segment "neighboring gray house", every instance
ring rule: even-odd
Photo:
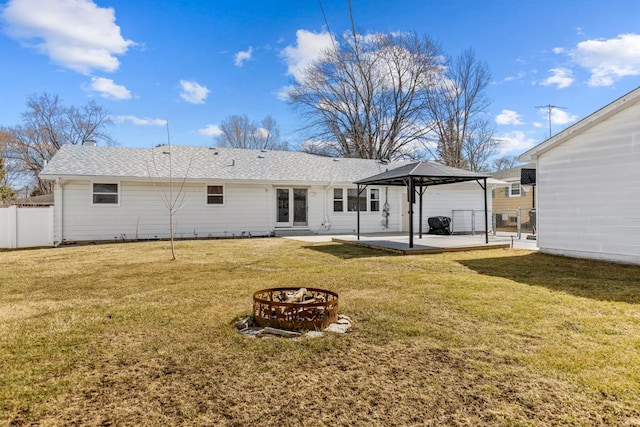
[[[639,87],[570,127],[519,156],[520,161],[535,161],[537,172],[537,185],[538,243],[541,252],[577,257],[640,264],[640,91]]]
[[[268,235],[289,232],[328,233],[353,233],[356,227],[356,209],[360,202],[362,232],[407,231],[407,198],[405,189],[397,187],[369,187],[358,197],[354,181],[374,175],[402,164],[362,159],[333,158],[298,152],[179,146],[171,145],[149,149],[116,147],[64,146],[40,173],[41,178],[55,181],[55,242],[166,238],[169,234],[168,209],[162,199],[170,196],[178,208],[174,218],[176,236],[180,238],[194,238]],[[453,209],[483,209],[484,195],[479,186],[473,182],[438,187],[426,194],[425,217],[440,215],[450,216]]]

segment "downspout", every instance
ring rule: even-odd
[[[63,240],[63,198],[63,185],[60,178],[56,178],[56,188],[59,189],[59,204],[55,192],[54,193],[54,235],[56,228],[59,230],[59,239],[56,243],[54,240],[54,248],[56,248],[62,244]],[[58,218],[60,218],[58,227],[56,227],[56,222],[58,221]]]
[[[333,196],[329,194],[329,189],[335,184],[332,177],[333,174],[331,172],[329,184],[325,186],[324,193],[324,221],[321,228],[327,231],[329,230],[331,225],[329,220],[330,204],[332,204]]]

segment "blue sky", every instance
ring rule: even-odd
[[[271,113],[280,126],[282,135],[293,145],[302,141],[301,120],[282,99],[282,90],[294,80],[296,71],[313,59],[330,40],[319,1],[252,1],[12,0],[0,2],[0,53],[0,127],[18,124],[28,94],[48,92],[59,95],[67,105],[84,105],[92,98],[110,112],[114,122],[111,133],[121,147],[150,147],[168,140],[165,124],[168,119],[172,144],[213,146],[218,124],[229,115],[244,114],[257,121]],[[553,134],[640,86],[640,0],[494,0],[474,1],[452,0],[352,0],[353,12],[357,27],[361,32],[414,31],[438,41],[447,54],[454,55],[471,46],[477,58],[487,63],[493,76],[487,94],[493,101],[488,112],[495,122],[498,136],[505,143],[501,155],[517,155],[549,136],[548,112],[535,106],[555,105],[551,123]],[[330,31],[337,34],[350,28],[347,0],[322,0]]]

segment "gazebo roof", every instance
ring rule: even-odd
[[[460,182],[473,181],[488,178],[489,175],[472,172],[430,162],[419,161],[402,166],[367,178],[354,182],[359,185],[370,185],[407,186],[407,179],[412,178],[416,186],[426,186],[448,184]]]

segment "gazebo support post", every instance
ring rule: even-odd
[[[484,202],[485,224],[485,243],[487,244],[489,243],[488,230],[488,210],[487,189],[487,178],[484,178],[483,181],[484,185],[482,187],[484,191]]]
[[[423,190],[422,186],[420,186],[419,191],[419,239],[422,239],[423,223]]]
[[[414,178],[410,176],[409,183],[408,194],[409,210],[408,215],[409,213],[409,247],[411,250],[414,246],[413,241],[413,203],[415,199],[415,185]]]
[[[360,238],[360,206],[359,201],[360,189],[361,187],[358,183],[357,188],[357,196],[358,194],[357,203],[357,239],[359,242]]]
[[[419,190],[419,204],[420,202],[419,211],[419,238],[422,239],[423,231],[423,196],[428,186],[423,187],[421,183]]]

